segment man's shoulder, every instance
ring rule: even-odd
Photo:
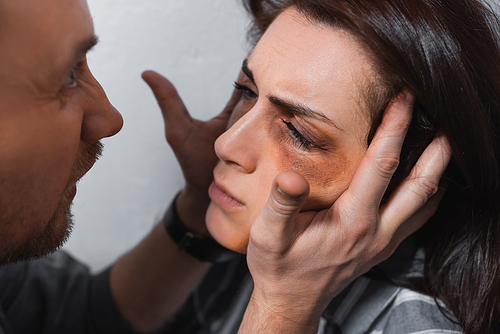
[[[38,328],[55,329],[51,332],[68,333],[61,328],[72,328],[77,324],[84,329],[87,310],[90,280],[90,274],[87,267],[74,259],[67,253],[61,251],[37,260],[22,262],[15,265],[7,265],[0,267],[0,329],[0,334],[15,332],[31,333],[31,328]]]
[[[40,288],[45,287],[51,291],[50,287],[63,286],[65,282],[71,281],[80,277],[85,277],[89,275],[89,271],[87,267],[73,258],[67,253],[63,251],[59,251],[46,257],[36,260],[20,262],[14,265],[4,265],[0,267],[0,301],[3,308],[8,305],[18,296],[20,292],[30,290],[30,286],[38,292]]]
[[[9,281],[13,279],[20,279],[28,274],[32,272],[41,275],[51,272],[60,270],[67,271],[72,271],[77,270],[78,272],[82,271],[86,272],[88,270],[87,266],[77,261],[69,254],[63,251],[59,251],[39,259],[27,261],[23,261],[16,264],[9,264],[0,266],[0,282]]]

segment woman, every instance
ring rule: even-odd
[[[468,333],[498,333],[500,329],[500,248],[498,244],[500,215],[500,52],[492,30],[499,23],[484,6],[474,0],[452,1],[397,1],[247,0],[246,4],[254,18],[253,36],[258,43],[241,68],[246,75],[235,84],[244,94],[233,112],[230,129],[217,140],[215,148],[220,160],[214,172],[214,181],[209,190],[212,202],[207,213],[207,227],[218,242],[234,251],[245,252],[252,226],[264,207],[275,177],[282,171],[292,170],[303,176],[310,185],[310,194],[297,220],[314,230],[316,219],[346,190],[382,119],[383,111],[405,100],[411,105],[416,98],[412,120],[401,156],[401,162],[386,195],[388,202],[400,182],[408,175],[425,148],[435,137],[446,136],[454,156],[446,173],[446,191],[437,215],[413,238],[407,241],[388,261],[357,281],[333,300],[324,313],[322,329],[333,332],[339,328],[344,332],[415,332],[427,330],[444,330]],[[184,332],[194,332],[197,327],[226,331],[236,328],[243,315],[248,276],[241,261],[214,268],[186,305],[165,327],[166,331],[184,322]],[[394,305],[403,305],[408,294],[431,306],[428,320],[421,310],[407,310],[406,314]],[[372,314],[377,292],[394,292],[395,299],[388,298],[377,314]],[[213,295],[206,296],[207,291],[221,289],[216,303]],[[194,313],[199,321],[189,322]],[[427,321],[428,328],[417,327]],[[241,292],[233,299],[234,291]]]

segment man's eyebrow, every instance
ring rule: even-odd
[[[253,84],[255,84],[254,75],[253,77],[253,72],[249,69],[248,65],[248,61],[246,58],[243,62],[242,67],[242,72],[251,80]]]
[[[68,53],[63,56],[63,60],[61,60],[61,64],[55,72],[58,81],[62,76],[67,76],[69,71],[75,67],[82,59],[98,42],[98,37],[95,35],[91,35],[84,39],[75,42],[71,49]]]
[[[341,128],[332,120],[319,111],[316,111],[306,106],[293,102],[287,101],[272,95],[267,96],[270,102],[280,107],[285,109],[291,113],[296,114],[321,121],[331,125],[340,130],[345,131]]]
[[[75,59],[79,59],[82,57],[94,47],[98,42],[99,41],[98,36],[94,35],[93,36],[84,40],[77,45]]]

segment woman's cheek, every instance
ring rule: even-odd
[[[345,155],[338,152],[332,153],[326,153],[320,152],[316,154],[309,153],[301,154],[293,147],[291,148],[282,148],[280,154],[280,170],[285,171],[285,170],[294,171],[300,174],[308,181],[310,188],[310,192],[308,200],[302,209],[303,211],[314,210],[320,210],[328,208],[333,204],[348,187],[359,162],[352,162]]]
[[[214,239],[222,245],[227,248],[240,253],[246,253],[246,248],[248,245],[251,225],[249,221],[247,221],[246,217],[235,214],[226,215],[213,203],[211,203],[207,211],[206,218],[207,228]]]

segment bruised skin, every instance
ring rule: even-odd
[[[330,206],[341,194],[347,187],[354,173],[349,173],[347,166],[352,165],[358,166],[360,161],[357,157],[350,157],[348,150],[341,149],[314,153],[309,156],[298,153],[295,148],[286,145],[278,146],[276,155],[279,159],[276,170],[283,171],[294,171],[301,175],[308,181],[311,191],[310,195],[303,208],[303,211],[314,210],[321,210]],[[266,185],[271,189],[272,182]],[[336,192],[332,187],[339,189]],[[284,135],[289,138],[289,133]]]
[[[216,140],[215,150],[220,160],[214,171],[215,184],[242,205],[226,207],[216,192],[211,192],[212,201],[207,212],[207,227],[214,238],[226,247],[242,253],[246,252],[252,224],[265,206],[275,177],[282,171],[295,171],[304,177],[310,185],[310,194],[302,211],[326,209],[347,189],[352,178],[367,149],[365,138],[370,129],[370,121],[360,97],[365,86],[374,76],[369,59],[354,38],[344,32],[313,25],[293,9],[288,9],[274,21],[248,58],[247,76],[237,84],[245,87],[244,96],[236,106],[229,123],[229,129]],[[330,120],[325,122],[315,117],[298,113],[275,102],[275,96],[279,100],[306,107],[320,113]],[[304,146],[304,138],[312,144]]]
[[[328,154],[320,159],[316,157],[306,157],[298,155],[296,150],[283,146],[275,150],[275,156],[279,158],[272,175],[276,176],[281,171],[294,171],[300,174],[308,181],[311,191],[302,211],[321,210],[330,207],[334,202],[347,188],[354,174],[353,168],[347,168],[347,166],[357,167],[361,161],[359,157],[350,157],[344,150]],[[212,202],[209,207],[207,214],[209,231],[216,240],[227,248],[242,253],[246,253],[251,225],[260,213],[257,209],[250,215],[243,209],[236,212],[228,212],[222,209]],[[262,209],[267,201],[267,197],[272,185],[274,178],[267,178],[259,184],[269,192],[256,195],[254,205]],[[250,192],[253,187],[251,181],[246,186]]]

